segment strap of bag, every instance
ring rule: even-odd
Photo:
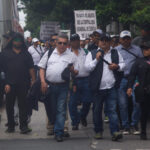
[[[138,56],[128,50],[124,48],[121,48],[130,54],[137,58],[140,58]]]
[[[36,47],[33,48],[37,51],[36,52],[40,55],[41,58],[42,56],[42,54],[38,51]]]

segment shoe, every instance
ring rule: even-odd
[[[8,133],[14,133],[15,131],[15,129],[13,128],[9,128],[9,126],[5,132]]]
[[[108,116],[105,116],[104,121],[105,123],[109,123],[109,119]]]
[[[63,137],[67,137],[66,138],[70,137],[70,133],[69,135],[68,131],[64,131]]]
[[[20,133],[22,134],[26,134],[32,131],[33,130],[27,127],[24,127],[22,128]]]
[[[140,135],[140,133],[139,129],[137,125],[133,126],[131,128],[131,133],[135,135]]]
[[[146,133],[141,133],[140,135],[140,139],[143,140],[147,140],[147,136]]]
[[[74,125],[76,126],[72,126],[72,130],[79,130],[78,127],[78,125]]]
[[[103,135],[102,132],[99,132],[95,134],[94,138],[97,139],[103,139]]]
[[[129,135],[130,133],[130,129],[126,129],[128,128],[124,129],[122,133],[124,134],[122,135]]]
[[[47,135],[49,136],[54,135],[54,130],[50,129],[48,129]]]
[[[85,127],[87,127],[87,120],[85,119],[81,119],[81,124]]]
[[[55,138],[57,142],[63,142],[63,137],[60,135],[56,135]]]
[[[118,141],[118,140],[123,138],[123,136],[121,132],[114,132],[112,137],[112,141]]]
[[[19,125],[18,121],[15,121],[15,126],[18,126]],[[8,122],[4,125],[7,127],[8,127]]]

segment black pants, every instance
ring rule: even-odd
[[[11,85],[11,90],[6,96],[6,108],[8,123],[8,127],[10,128],[14,128],[15,124],[14,119],[14,106],[16,98],[17,98],[18,101],[19,113],[20,129],[22,129],[22,128],[27,126],[27,102],[26,98],[28,90],[28,86],[26,85],[13,85],[12,87]]]
[[[145,96],[144,102],[143,100],[140,104],[141,110],[141,132],[146,133],[146,129],[149,115],[150,111],[150,95],[148,96],[149,95]]]

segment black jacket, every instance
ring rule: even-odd
[[[136,101],[139,102],[144,100],[144,95],[146,94],[150,94],[149,92],[150,82],[150,66],[146,61],[148,60],[145,58],[140,58],[138,59],[137,59],[135,63],[133,65],[131,69],[131,70],[128,80],[128,88],[133,88],[133,86],[135,82],[136,78],[138,80],[139,84],[140,85],[136,87],[135,90]]]

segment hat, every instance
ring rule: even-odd
[[[15,34],[15,32],[14,31],[10,31],[10,30],[6,32],[7,33],[2,36],[7,39],[9,38],[12,38]]]
[[[36,38],[33,38],[32,41],[34,43],[40,41]]]
[[[131,32],[126,30],[122,31],[120,34],[120,38],[129,37],[131,37]]]
[[[100,41],[104,41],[103,40],[107,41],[111,41],[111,38],[109,34],[105,33],[103,33],[100,38]]]
[[[93,34],[97,33],[101,35],[102,33],[103,35],[103,31],[100,29],[98,29],[94,31]]]
[[[72,34],[70,38],[70,41],[74,41],[79,40],[80,42],[80,36],[77,34]]]
[[[150,41],[143,41],[141,45],[140,44],[141,49],[149,49],[150,47]]]

